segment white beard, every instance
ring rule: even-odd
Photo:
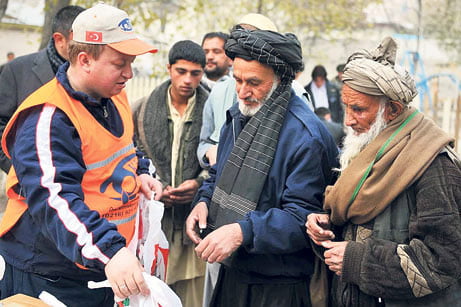
[[[260,100],[250,98],[246,101],[255,102],[259,104],[256,106],[251,106],[245,105],[243,101],[239,98],[238,97],[239,108],[240,112],[245,116],[250,117],[254,116],[259,110],[262,106],[271,96],[279,84],[279,82],[275,80],[274,80],[273,84],[270,90],[264,98]]]
[[[340,155],[340,161],[341,171],[347,168],[351,162],[368,144],[374,140],[387,125],[384,116],[385,105],[381,103],[379,109],[377,113],[375,122],[371,125],[369,131],[359,134],[358,134],[350,127],[346,127],[347,133],[343,143],[343,149]]]

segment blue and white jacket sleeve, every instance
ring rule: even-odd
[[[59,251],[67,258],[86,267],[103,270],[105,265],[116,252],[125,246],[125,240],[117,230],[115,225],[100,217],[98,213],[89,209],[85,203],[81,185],[82,178],[86,170],[81,151],[81,143],[78,133],[66,115],[54,106],[45,105],[32,108],[17,120],[17,128],[15,137],[8,144],[15,170],[21,186],[21,193],[25,196],[31,216],[41,227],[40,231],[54,243]]]

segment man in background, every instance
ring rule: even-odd
[[[217,82],[223,81],[229,78],[230,73],[230,69],[232,65],[232,60],[227,57],[224,50],[225,43],[226,43],[229,36],[228,34],[221,32],[212,32],[205,34],[202,40],[202,47],[205,53],[206,57],[205,75],[202,79],[202,82],[210,91]]]
[[[60,65],[68,60],[68,45],[70,41],[71,27],[75,17],[85,9],[78,6],[66,6],[57,12],[52,21],[52,36],[49,41],[47,47],[35,53],[19,57],[6,64],[0,75],[0,138],[7,124],[14,112],[24,99],[41,86],[51,80],[55,75]],[[10,161],[5,155],[2,149],[0,152],[0,169],[7,173],[11,165]]]
[[[341,91],[343,84],[342,79],[343,71],[344,73],[345,64],[338,64],[336,67],[337,75],[331,80],[331,84],[332,84],[337,87],[339,91]]]
[[[340,98],[340,93],[337,87],[333,86],[327,79],[327,72],[324,66],[318,65],[313,68],[311,75],[312,81],[305,86],[305,90],[309,93],[315,110],[320,107],[324,107],[329,109],[331,113],[332,120],[337,123],[342,124],[343,122],[344,113]]]
[[[339,124],[332,121],[331,116],[330,110],[324,107],[320,107],[320,108],[315,109],[315,113],[320,119],[325,126],[326,126],[330,133],[333,137],[338,148],[342,148],[342,142],[346,134],[342,125]]]
[[[200,306],[202,301],[205,265],[194,253],[194,244],[185,236],[184,223],[190,211],[190,205],[207,172],[201,168],[196,158],[196,154],[202,122],[202,110],[209,93],[200,84],[205,64],[205,53],[199,45],[189,40],[176,42],[169,51],[169,63],[167,67],[170,78],[153,90],[152,94],[138,104],[134,113],[134,118],[139,146],[151,160],[163,185],[163,195],[162,200],[165,205],[165,212],[162,221],[162,227],[170,244],[166,282],[179,296],[184,306]]]

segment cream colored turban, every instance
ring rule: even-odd
[[[414,80],[402,67],[395,65],[397,46],[396,42],[390,37],[386,37],[376,49],[372,51],[363,50],[352,54],[348,60],[342,78],[343,82],[353,89],[362,93],[372,95],[379,96],[384,95],[394,101],[399,101],[408,105],[417,94],[417,92]]]

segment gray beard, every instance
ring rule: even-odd
[[[254,107],[245,105],[243,101],[239,98],[238,97],[239,108],[240,112],[245,116],[250,117],[254,116],[259,110],[262,106],[271,96],[276,89],[279,84],[279,82],[275,80],[274,80],[273,84],[270,90],[264,98],[259,100],[257,99],[248,99],[248,101],[258,103],[258,105]]]
[[[385,105],[381,103],[379,109],[377,113],[375,122],[371,125],[368,131],[360,134],[356,134],[356,132],[350,127],[346,127],[347,133],[343,143],[343,149],[340,155],[340,165],[341,167],[340,172],[347,168],[354,158],[370,143],[386,128],[387,124],[384,115]]]

